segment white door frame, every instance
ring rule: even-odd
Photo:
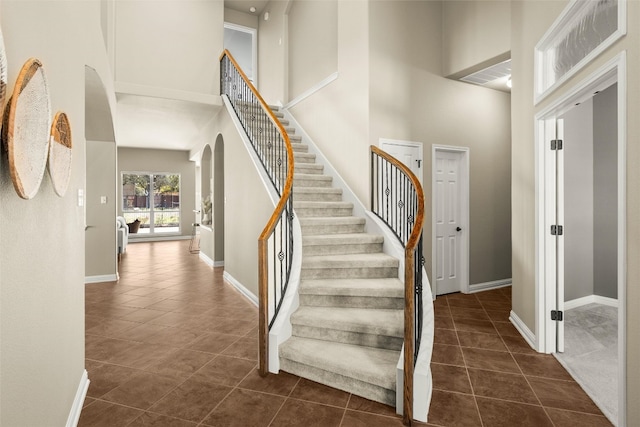
[[[617,285],[618,297],[618,426],[626,425],[626,262],[626,174],[627,116],[626,51],[622,52],[597,70],[589,77],[574,87],[535,116],[535,170],[536,176],[535,247],[536,319],[536,349],[541,353],[554,353],[556,344],[555,322],[550,319],[550,311],[557,306],[555,283],[550,283],[549,277],[555,276],[555,269],[547,261],[550,257],[547,236],[548,232],[545,220],[549,216],[549,203],[555,203],[555,188],[550,188],[551,181],[545,171],[550,167],[547,153],[549,133],[549,124],[576,104],[590,98],[597,91],[602,90],[617,82],[618,108],[618,219],[618,281]]]
[[[460,264],[461,270],[461,293],[469,293],[469,241],[470,231],[469,208],[470,154],[470,147],[462,147],[432,144],[431,191],[431,196],[432,208],[431,219],[432,249],[431,276],[432,292],[435,299],[437,294],[435,275],[436,263],[436,200],[434,196],[436,193],[435,183],[436,155],[438,151],[461,154],[462,158],[459,178],[460,184],[460,220],[461,228],[466,231],[460,237],[461,246],[460,250],[461,256]]]
[[[257,29],[240,25],[227,22],[223,23],[225,29],[230,29],[246,33],[251,34],[252,38],[252,65],[253,69],[252,82],[254,87],[258,88],[258,73],[257,34]]]

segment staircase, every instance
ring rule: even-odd
[[[283,114],[272,108],[287,131],[293,147],[295,162],[293,189],[294,210],[301,224],[303,246],[301,280],[299,291],[300,308],[291,316],[292,337],[280,346],[280,369],[376,401],[396,407],[396,368],[403,342],[403,320],[404,298],[403,284],[398,278],[399,260],[382,253],[383,236],[364,233],[365,219],[353,216],[353,204],[342,201],[342,189],[332,187],[332,177],[323,174],[323,166],[315,163],[315,155],[308,152],[308,147],[283,118]]]

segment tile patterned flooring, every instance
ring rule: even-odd
[[[257,426],[342,426],[402,426],[401,420],[392,408],[285,373],[261,378],[257,373],[257,309],[222,279],[222,269],[212,269],[188,252],[188,241],[130,244],[120,266],[121,281],[86,285],[86,366],[91,382],[79,425],[92,427],[109,426]],[[552,356],[538,354],[531,350],[508,321],[510,306],[510,288],[472,295],[456,294],[438,298],[435,303],[436,325],[432,370],[434,379],[434,390],[428,426],[607,426],[611,424]]]

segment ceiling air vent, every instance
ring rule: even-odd
[[[479,85],[485,85],[501,78],[506,78],[511,75],[511,61],[510,59],[494,65],[461,78],[459,80],[466,82]]]

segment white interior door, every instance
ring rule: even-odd
[[[463,227],[461,207],[462,193],[460,180],[462,161],[462,153],[451,152],[436,150],[435,154],[434,171],[434,187],[433,202],[435,206],[435,269],[434,280],[437,295],[462,291],[462,233],[468,232]]]
[[[423,156],[422,147],[423,143],[418,143],[402,141],[380,139],[380,148],[399,160],[415,174],[421,184],[423,180],[422,173]]]

